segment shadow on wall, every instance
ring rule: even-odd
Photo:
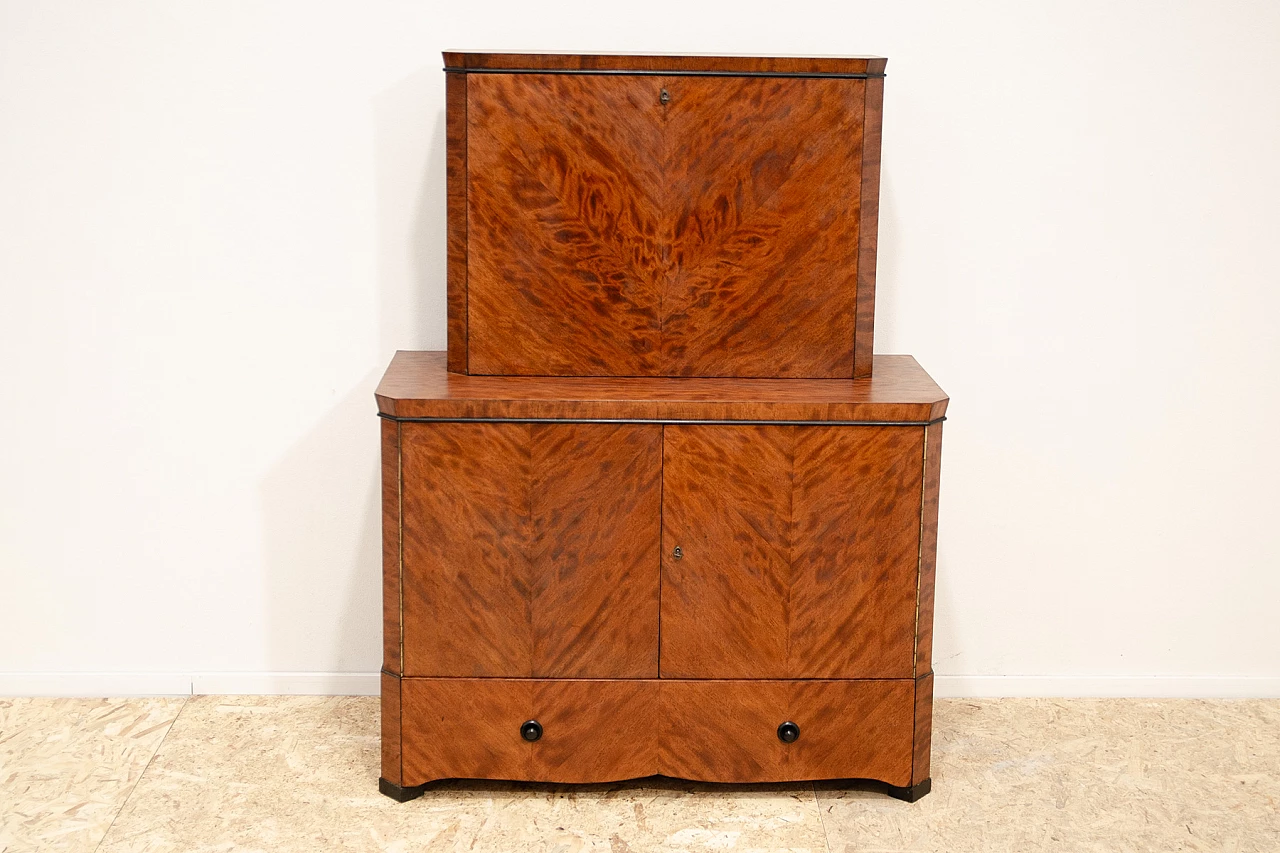
[[[274,672],[375,674],[381,667],[381,529],[379,429],[373,390],[396,349],[443,349],[446,305],[445,125],[443,75],[435,65],[412,74],[373,99],[375,125],[376,249],[377,350],[362,377],[271,470],[262,485],[265,550],[265,667]],[[322,678],[312,689],[351,689]],[[352,287],[368,288],[368,281],[352,280]]]

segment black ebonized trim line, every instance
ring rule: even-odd
[[[377,417],[402,423],[547,423],[586,424],[643,424],[680,426],[685,425],[736,425],[861,426],[927,426],[945,421],[946,416],[930,421],[860,421],[838,420],[744,420],[603,418],[543,418],[509,417],[400,417],[379,411]]]
[[[504,74],[542,74],[620,76],[756,77],[775,78],[826,78],[849,79],[878,79],[886,77],[885,73],[793,72],[751,71],[688,70],[593,69],[546,69],[524,68],[479,68],[447,67],[442,69],[447,73]]]

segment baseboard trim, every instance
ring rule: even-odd
[[[1014,698],[1018,697],[1071,698],[1280,698],[1280,677],[1218,676],[1039,676],[1017,675],[941,675],[935,673],[934,694],[936,698]]]
[[[0,696],[99,697],[175,696],[188,695],[379,695],[381,681],[379,673],[277,672],[102,673],[92,672],[0,673]]]
[[[0,673],[0,696],[103,697],[210,695],[379,695],[380,673],[281,672],[104,673],[98,672],[68,672]],[[934,690],[936,698],[1060,697],[1065,698],[1280,698],[1280,677],[1154,676],[1107,676],[935,675]]]

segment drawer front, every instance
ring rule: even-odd
[[[853,778],[875,779],[903,787],[910,782],[913,756],[914,684],[907,680],[827,681],[662,681],[661,710],[666,734],[659,742],[659,761],[664,775],[714,782],[766,782]],[[779,727],[789,722],[798,727],[798,737],[788,744],[780,738]]]
[[[868,778],[902,786],[909,785],[913,761],[914,686],[912,681],[741,681],[466,679],[405,678],[400,691],[403,785],[410,786],[447,778],[476,778],[571,783],[615,781],[658,774],[714,782],[753,782]],[[536,741],[525,740],[520,727],[533,720],[542,728]],[[798,737],[789,743],[780,738],[779,727],[786,722],[798,726]]]
[[[654,723],[658,702],[659,682],[652,680],[435,679],[405,678],[401,695],[403,775],[407,786],[445,778],[469,778],[576,783],[612,781],[653,775],[657,733]],[[535,720],[541,727],[540,737],[532,742],[522,737],[521,726]]]
[[[661,447],[661,426],[650,425],[489,423],[406,423],[401,425],[401,468],[403,673],[408,676],[609,678],[657,676]]]
[[[689,425],[664,428],[661,674],[663,678],[913,678],[919,573],[924,426],[785,426]]]

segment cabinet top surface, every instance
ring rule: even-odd
[[[535,51],[511,52],[444,51],[445,70],[490,71],[517,70],[565,71],[616,71],[692,73],[749,73],[882,75],[887,61],[883,56],[771,56],[684,54],[589,53],[573,54]]]
[[[744,421],[925,423],[944,416],[948,400],[945,393],[910,355],[875,355],[872,379],[745,379],[642,377],[568,377],[467,375],[447,372],[445,352],[399,351],[375,391],[380,413],[391,417],[413,419],[576,419],[685,421],[700,420]]]

